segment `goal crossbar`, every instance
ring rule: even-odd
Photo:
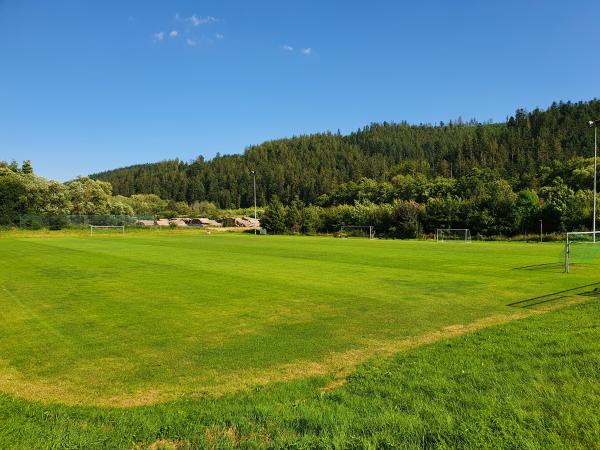
[[[346,230],[364,230],[368,231],[368,236],[370,240],[374,239],[375,237],[374,226],[358,226],[342,225],[340,228],[340,233],[342,233]]]
[[[90,229],[90,236],[92,236],[95,229],[117,229],[121,231],[123,234],[125,230],[125,226],[121,225],[113,225],[109,226],[103,225],[89,225]]]
[[[436,241],[440,241],[443,242],[445,237],[449,235],[461,236],[461,239],[453,239],[456,240],[464,240],[465,243],[471,243],[471,236],[470,229],[466,228],[443,228],[445,229],[437,228],[436,231]]]

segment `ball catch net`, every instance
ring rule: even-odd
[[[600,262],[600,232],[567,232],[566,237],[564,251],[565,272],[569,273],[573,265],[586,264],[584,265],[596,264]]]

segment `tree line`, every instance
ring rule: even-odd
[[[504,236],[535,232],[541,219],[546,231],[587,230],[591,225],[593,194],[593,135],[585,122],[600,115],[600,100],[587,102],[554,104],[545,111],[518,111],[501,124],[455,121],[435,125],[373,124],[348,135],[326,133],[271,141],[249,148],[241,155],[218,156],[210,160],[199,159],[189,163],[176,160],[119,169],[61,183],[38,177],[27,160],[23,164],[0,162],[0,225],[15,224],[23,214],[133,215],[150,217],[201,216],[220,218],[232,209],[247,212],[253,201],[251,170],[256,170],[258,199],[264,225],[270,232],[333,232],[343,225],[373,225],[380,236],[411,237],[440,228],[470,228],[473,233]]]
[[[307,205],[298,198],[285,206],[277,197],[272,200],[261,216],[262,225],[272,233],[335,233],[344,225],[373,226],[377,235],[387,237],[410,238],[433,234],[437,228],[469,228],[472,234],[484,236],[511,236],[537,233],[542,221],[545,232],[558,232],[568,230],[587,230],[591,227],[593,191],[584,187],[592,185],[593,159],[576,158],[565,163],[556,162],[545,173],[545,180],[539,190],[525,188],[515,191],[509,182],[501,177],[496,170],[476,168],[458,178],[439,177],[432,178],[421,175],[396,175],[390,182],[364,178],[356,182],[343,183],[330,193],[321,195],[313,205]]]
[[[49,180],[34,174],[31,163],[27,160],[20,166],[15,162],[7,163],[0,160],[0,225],[19,225],[23,216],[56,217],[69,215],[86,216],[130,216],[155,217],[172,217],[182,215],[188,215],[193,212],[188,203],[162,199],[154,194],[139,194],[128,197],[112,194],[112,187],[110,183],[85,177],[80,177],[65,183]]]

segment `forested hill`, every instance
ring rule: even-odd
[[[320,195],[329,193],[342,183],[366,177],[381,181],[388,180],[399,174],[423,174],[429,177],[441,176],[458,178],[476,167],[495,169],[516,188],[538,188],[541,167],[579,156],[591,156],[593,140],[587,121],[600,117],[600,100],[577,103],[555,103],[545,111],[537,110],[529,112],[520,109],[504,123],[492,124],[453,122],[430,125],[410,125],[406,123],[391,123],[373,124],[348,135],[325,133],[271,141],[249,148],[241,155],[218,156],[210,160],[200,158],[190,163],[174,160],[133,166],[95,174],[90,177],[111,182],[114,194],[128,195],[140,193],[153,193],[165,198],[189,202],[208,200],[224,208],[249,206],[252,202],[252,171],[256,169],[259,203],[266,204],[275,195],[287,204],[297,196],[306,203],[313,203]]]

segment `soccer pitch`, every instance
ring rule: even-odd
[[[591,284],[598,267],[581,265],[566,276],[560,263],[561,244],[534,244],[498,242],[468,244],[313,237],[255,236],[238,234],[148,233],[104,236],[10,237],[0,238],[0,391],[23,399],[72,405],[138,406],[198,395],[220,395],[253,386],[314,376],[343,376],[373,356],[392,353],[524,316],[577,298],[578,288]],[[574,291],[536,299],[569,289]]]

